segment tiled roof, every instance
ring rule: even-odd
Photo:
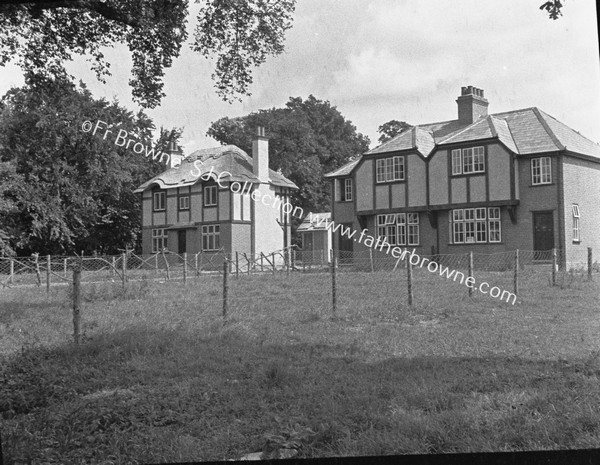
[[[600,158],[600,146],[539,109],[533,107],[489,115],[469,125],[461,124],[458,120],[418,125],[398,135],[391,140],[371,150],[365,154],[383,153],[414,148],[427,157],[432,152],[434,147],[425,148],[425,144],[428,139],[427,133],[432,135],[436,145],[479,140],[490,138],[497,138],[511,150],[518,154],[532,154],[566,149],[573,152]],[[415,142],[415,136],[411,137],[410,131],[418,135],[416,139],[420,141],[421,146]]]
[[[358,163],[362,157],[361,155],[357,158],[349,162],[333,171],[328,173],[323,176],[326,177],[335,177],[344,176],[350,174],[354,168]]]
[[[324,212],[322,213],[309,213],[305,218],[296,231],[305,231],[326,230],[328,225],[331,221],[331,212]],[[310,221],[312,218],[312,222]]]
[[[224,172],[228,172],[232,174],[220,177],[222,182],[237,181],[241,183],[247,182],[254,183],[259,183],[258,178],[254,175],[252,158],[235,145],[226,145],[213,148],[197,150],[183,160],[179,166],[167,170],[139,186],[134,192],[141,192],[156,184],[163,189],[189,186],[195,184],[200,176],[210,172],[212,168],[215,177]],[[297,189],[296,185],[280,173],[273,170],[269,170],[270,183],[277,186]],[[198,159],[202,164],[198,163],[194,164]]]

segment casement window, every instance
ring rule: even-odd
[[[154,192],[153,197],[153,211],[164,211],[165,209],[165,201],[166,193],[163,191],[157,191],[159,192]]]
[[[551,163],[550,157],[540,157],[536,158],[531,158],[531,167],[532,185],[548,184],[552,182]]]
[[[396,213],[398,214],[377,215],[377,236],[384,238],[392,246],[415,245],[419,245],[419,213]]]
[[[179,210],[189,210],[190,206],[190,196],[188,195],[184,195],[186,196],[180,196],[179,199]]]
[[[350,178],[346,178],[345,180],[344,178],[343,190],[342,201],[351,201],[353,200],[352,191],[353,186],[352,179]]]
[[[405,171],[404,156],[393,156],[395,157],[384,158],[376,160],[376,182],[378,183],[402,180],[405,178]]]
[[[203,225],[202,228],[202,247],[203,251],[214,251],[220,249],[220,225]]]
[[[167,231],[163,228],[158,229],[152,229],[152,253],[157,253],[167,248]]]
[[[459,209],[451,210],[449,216],[449,235],[450,243],[458,244],[481,243],[492,243],[501,242],[501,228],[500,207],[492,207],[490,208],[481,208]]]
[[[580,242],[580,212],[579,205],[573,203],[572,208],[572,217],[573,223],[572,221],[573,229],[573,241],[576,242]]]
[[[485,172],[485,150],[483,146],[452,150],[451,154],[452,164],[452,175],[483,173]]]
[[[216,206],[217,204],[217,196],[218,192],[217,190],[217,186],[205,186],[204,189],[204,206],[208,207],[209,206]]]

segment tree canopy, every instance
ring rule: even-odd
[[[104,132],[91,133],[82,131],[82,123],[87,120],[93,122],[101,120],[129,132],[129,137],[158,150],[165,148],[169,138],[177,139],[180,133],[162,130],[158,141],[152,141],[153,122],[142,112],[134,114],[113,102],[95,100],[84,86],[77,88],[70,82],[47,83],[44,87],[11,89],[0,102],[0,254],[26,253],[61,254],[96,250],[107,253],[116,253],[119,248],[135,245],[141,226],[139,197],[132,191],[140,184],[164,169],[164,165],[115,142],[114,136],[103,138]]]
[[[413,126],[403,121],[391,120],[379,126],[377,131],[381,134],[378,140],[381,144],[382,143],[386,142],[394,137],[401,132]]]
[[[110,73],[110,64],[104,59],[103,48],[125,43],[131,53],[133,62],[130,83],[134,99],[144,107],[152,108],[158,105],[164,96],[163,87],[164,72],[180,54],[181,46],[187,40],[188,0],[6,0],[0,6],[0,67],[14,60],[28,77],[63,78],[67,75],[63,64],[75,55],[88,56],[98,79],[103,82]],[[199,12],[191,48],[205,57],[217,58],[213,77],[218,95],[228,101],[249,94],[253,68],[264,63],[267,57],[283,53],[285,33],[292,25],[296,0],[205,0]],[[562,14],[563,3],[559,0],[548,0],[540,6],[554,20]]]
[[[330,190],[328,180],[322,178],[324,174],[337,168],[367,150],[369,146],[369,138],[356,131],[356,127],[328,102],[320,100],[311,95],[305,100],[299,97],[289,99],[284,108],[273,108],[259,111],[240,118],[222,118],[212,123],[207,134],[224,144],[234,144],[251,154],[252,142],[257,126],[265,127],[269,141],[270,156],[269,163],[271,169],[279,170],[299,186],[299,192],[293,193],[292,202],[294,206],[301,206],[305,212],[328,211],[330,207]]]
[[[75,54],[88,56],[98,79],[103,82],[110,73],[110,64],[105,59],[102,48],[125,43],[130,50],[133,62],[130,83],[134,99],[144,107],[152,108],[158,105],[164,95],[163,88],[164,70],[172,65],[173,59],[179,56],[181,48],[187,37],[188,0],[45,0],[28,2],[9,0],[8,4],[0,4],[0,66],[14,60],[29,78],[41,77],[55,79],[68,77],[63,64]],[[219,95],[227,101],[237,96],[249,94],[253,67],[261,65],[269,55],[277,55],[283,51],[284,32],[291,27],[296,0],[207,0],[200,10],[191,48],[204,56],[216,58],[216,68],[213,77]]]

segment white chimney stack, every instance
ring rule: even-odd
[[[177,145],[174,141],[170,141],[166,151],[165,151],[169,156],[168,163],[170,168],[178,166],[182,163],[183,158],[183,154],[181,148],[177,146]]]
[[[261,183],[269,183],[269,154],[268,139],[265,135],[265,131],[264,127],[257,127],[257,136],[253,141],[252,147],[253,169],[254,173]]]

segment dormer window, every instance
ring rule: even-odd
[[[451,157],[452,155],[452,175],[483,173],[485,172],[485,150],[483,146],[469,148],[452,150]]]

